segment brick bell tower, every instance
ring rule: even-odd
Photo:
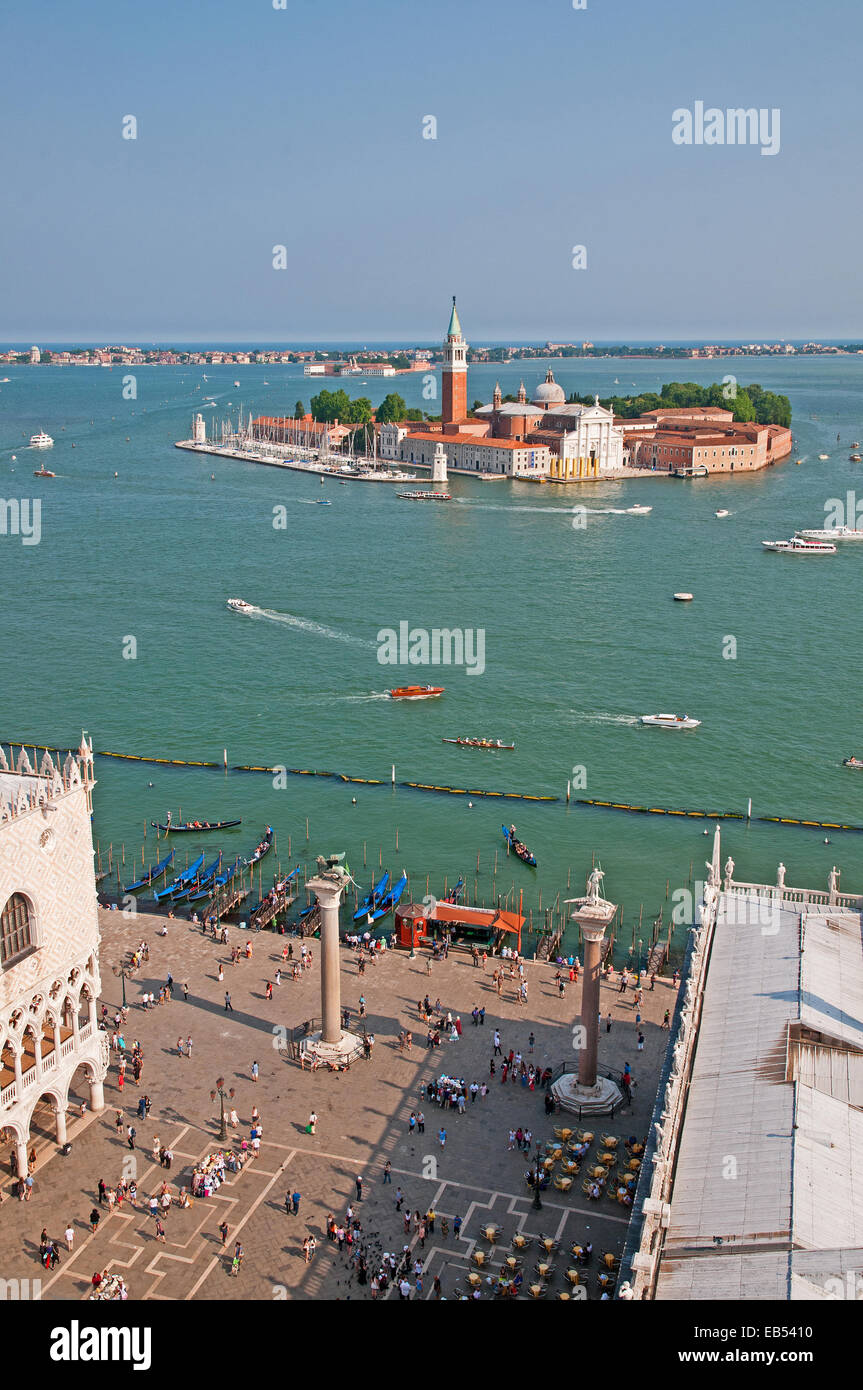
[[[467,415],[467,372],[466,357],[467,345],[463,336],[456,308],[456,299],[453,295],[453,305],[446,339],[443,345],[444,357],[442,368],[442,425],[444,429],[464,420]]]

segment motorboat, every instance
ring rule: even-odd
[[[863,528],[857,528],[845,525],[832,528],[801,530],[794,533],[796,537],[814,541],[823,541],[830,542],[848,540],[863,540]]]
[[[452,500],[451,494],[444,492],[416,490],[409,492],[400,492],[396,494],[397,498],[408,500],[429,501],[438,502],[436,501],[447,502]]]
[[[55,473],[42,467],[38,470],[34,470],[34,477],[51,478],[57,477]]]
[[[825,542],[821,540],[812,540],[796,536],[789,540],[779,541],[762,541],[762,546],[767,550],[779,553],[814,554],[831,554],[836,552],[835,544]]]
[[[387,692],[392,699],[424,699],[436,697],[443,694],[445,688],[428,685],[423,686],[416,685],[405,687],[395,688]]]
[[[693,718],[687,714],[681,715],[660,713],[656,714],[641,716],[641,723],[648,726],[675,729],[693,729],[700,726],[701,721]]]
[[[673,597],[675,601],[682,602],[688,602],[693,600],[693,593],[682,591],[674,593]]]
[[[30,436],[29,447],[34,448],[51,448],[54,444],[53,438],[43,431]]]
[[[849,461],[859,462],[863,456],[857,453],[853,453],[849,455]]]
[[[717,509],[714,514],[716,518],[724,518],[730,516],[730,511],[727,509]]]
[[[829,460],[830,455],[823,453],[818,455],[819,460],[824,461]]]
[[[319,498],[315,500],[318,505],[332,505],[331,499]]]
[[[240,387],[240,383],[237,379],[233,384],[234,384],[235,388],[239,388]]]
[[[227,601],[227,606],[234,611],[242,613],[249,613],[253,611],[253,606],[246,601],[238,598],[232,598]]]
[[[863,759],[858,759],[852,755],[852,756],[843,760],[843,766],[851,768],[863,769]]]
[[[652,512],[652,506],[646,505],[635,505],[625,509],[626,514],[635,515],[645,515]]]

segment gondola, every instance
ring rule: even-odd
[[[502,832],[510,850],[526,864],[531,867],[536,867],[537,862],[535,857],[520,840],[512,836],[506,825],[502,825]]]
[[[353,917],[353,921],[359,921],[368,916],[379,904],[389,882],[389,871],[385,871],[383,875],[364,900],[360,903]]]
[[[202,850],[195,861],[169,885],[155,893],[156,902],[171,896],[181,888],[183,884],[188,884],[193,882],[197,876],[204,862],[204,853]]]
[[[138,891],[143,888],[149,886],[166,872],[172,861],[175,853],[173,848],[164,859],[149,869],[146,874],[123,890],[126,894]]]
[[[374,922],[379,920],[393,910],[400,900],[407,884],[407,876],[405,872],[389,892],[384,897],[377,908],[368,914],[370,921]]]
[[[256,863],[261,859],[272,849],[274,836],[274,832],[272,826],[267,826],[264,836],[251,857],[246,861],[249,866]]]
[[[235,827],[242,824],[241,819],[214,822],[189,822],[177,824],[171,823],[159,823],[151,821],[151,826],[163,833],[186,833],[209,832]]]
[[[222,856],[221,851],[209,865],[202,869],[200,874],[189,885],[183,885],[172,898],[172,902],[178,902],[183,899],[193,901],[208,895],[216,875],[221,867]]]

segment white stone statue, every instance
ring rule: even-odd
[[[729,855],[724,868],[725,879],[727,888],[732,883],[735,864],[734,859]]]
[[[708,870],[708,875],[705,886],[709,888],[715,888],[717,885],[717,880],[716,867],[712,859],[704,862]]]
[[[777,869],[777,887],[781,889],[785,887],[786,867],[783,862],[780,862]]]
[[[841,872],[834,864],[828,877],[828,892],[833,895],[837,893],[839,886],[839,879]]]
[[[605,873],[599,868],[594,868],[589,875],[587,887],[587,894],[588,900],[592,903],[598,903],[600,900],[600,886]]]

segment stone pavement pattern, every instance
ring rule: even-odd
[[[265,993],[289,937],[253,934],[253,957],[232,967],[229,952],[184,921],[171,920],[166,939],[155,934],[163,919],[102,910],[102,975],[112,1014],[121,997],[110,967],[144,936],[151,958],[127,984],[126,1043],[139,1039],[145,1056],[141,1085],[118,1089],[115,1053],[106,1084],[106,1111],[69,1126],[73,1152],[64,1158],[46,1144],[30,1203],[14,1200],[8,1166],[4,1165],[0,1214],[5,1278],[42,1278],[42,1298],[86,1298],[96,1268],[125,1273],[131,1299],[369,1298],[369,1286],[359,1287],[346,1258],[324,1236],[329,1211],[341,1222],[351,1200],[370,1247],[399,1252],[417,1239],[395,1208],[395,1188],[402,1187],[407,1211],[435,1209],[439,1219],[423,1250],[425,1298],[437,1273],[447,1298],[461,1293],[474,1248],[488,1248],[479,1231],[490,1217],[504,1230],[492,1263],[499,1264],[516,1230],[560,1238],[551,1295],[562,1289],[570,1242],[591,1239],[596,1251],[622,1249],[629,1213],[613,1201],[587,1202],[578,1177],[568,1195],[548,1188],[541,1212],[532,1211],[524,1153],[508,1151],[508,1129],[523,1126],[544,1143],[560,1125],[578,1126],[573,1116],[545,1117],[542,1093],[488,1076],[494,1029],[499,1026],[505,1055],[513,1047],[541,1067],[574,1061],[570,1033],[579,1013],[580,983],[559,997],[552,966],[528,964],[529,1005],[518,1005],[511,981],[498,999],[490,976],[457,951],[427,974],[426,959],[388,951],[359,977],[353,952],[342,951],[342,1002],[355,1010],[364,993],[368,1029],[378,1039],[370,1062],[359,1060],[348,1073],[302,1071],[279,1046],[278,1033],[320,1015],[319,944],[311,942],[314,964],[297,982],[285,979],[268,1002]],[[645,1050],[637,1054],[632,992],[602,984],[602,1013],[612,1010],[613,1031],[600,1034],[600,1064],[619,1069],[629,1060],[637,1083],[632,1106],[596,1130],[645,1138],[668,1034],[659,1024],[676,999],[671,980],[659,980],[642,1007]],[[177,1193],[202,1155],[218,1148],[219,1112],[209,1095],[220,1075],[235,1089],[241,1127],[228,1135],[248,1138],[251,1109],[257,1103],[264,1124],[260,1154],[211,1197],[167,1213],[165,1245],[158,1242],[145,1203],[167,1177]],[[489,1083],[489,1096],[468,1105],[464,1116],[420,1100],[419,1087],[443,1072]],[[426,992],[462,1018],[462,1039],[428,1050],[416,1005]],[[111,1187],[123,1176],[137,1178],[140,1206],[103,1214],[98,1232],[90,1235],[88,1220],[100,1176]],[[70,1218],[75,1229],[74,1249],[51,1274],[38,1263],[39,1230],[59,1240]],[[145,1011],[138,1002],[143,991],[158,991],[170,969],[176,983],[173,1002]],[[234,1280],[217,1228],[223,1220],[229,1223],[228,1257],[237,1238],[246,1248],[243,1268]],[[135,1154],[115,1129],[116,1108],[138,1131]],[[175,1153],[167,1174],[151,1156],[155,1134]],[[307,1231],[318,1238],[317,1254],[306,1267],[300,1246]],[[408,1134],[408,1114],[425,1111],[425,1134]],[[149,1120],[138,1120],[134,1109],[143,1092],[154,1102]],[[401,1028],[413,1029],[413,1049],[400,1052],[395,1038]],[[299,1216],[285,1214],[285,1194],[301,1192]],[[485,1026],[473,1027],[469,1013],[475,1004],[487,1008]],[[193,1036],[192,1058],[177,1055],[177,1038]],[[356,1203],[355,1175],[364,1176],[363,1201]],[[456,1214],[465,1222],[458,1242],[451,1229]],[[313,1108],[319,1117],[314,1136],[305,1129]],[[382,1182],[385,1161],[392,1164],[392,1185]],[[249,939],[231,926],[230,945]],[[224,1010],[224,990],[231,990],[233,1013]],[[525,1257],[525,1274],[533,1270],[534,1246]],[[532,1058],[527,1044],[531,1029],[537,1038]],[[447,1131],[445,1148],[437,1140],[441,1122]],[[259,1063],[259,1080],[251,1081],[252,1061]]]

